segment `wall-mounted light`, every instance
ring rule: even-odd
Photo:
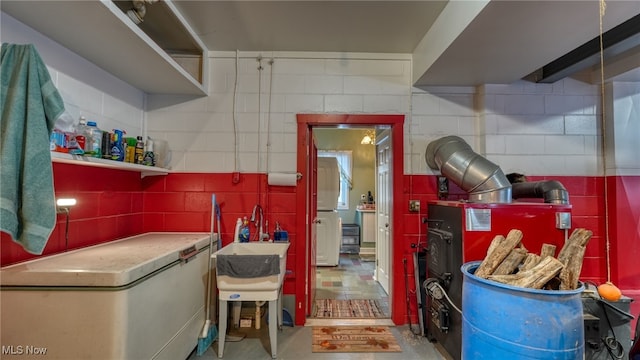
[[[361,144],[366,144],[366,145],[375,143],[375,131],[373,130],[367,130],[365,134],[365,135],[361,141]]]
[[[56,200],[56,209],[57,213],[66,214],[65,229],[65,251],[69,250],[68,249],[69,217],[69,208],[76,205],[77,202],[75,198],[60,198]]]
[[[57,213],[68,213],[69,208],[76,205],[77,202],[75,198],[60,198],[56,200]]]

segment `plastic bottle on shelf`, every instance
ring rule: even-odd
[[[124,142],[123,137],[126,133],[124,130],[114,129],[112,134],[111,151],[111,159],[118,161],[124,161]]]
[[[243,224],[242,220],[241,218],[237,218],[236,227],[235,225],[234,240],[232,241],[236,242],[240,242],[240,230]]]
[[[244,243],[249,242],[250,238],[250,233],[249,222],[246,216],[245,216],[243,220],[243,224],[240,229],[239,237],[240,241]]]
[[[154,151],[153,142],[150,137],[149,139],[148,137],[146,144],[146,150],[144,153],[142,164],[144,165],[151,166],[155,166],[156,164],[155,156]]]
[[[134,153],[135,163],[138,164],[143,164],[144,156],[144,144],[142,136],[137,136],[136,141]]]
[[[77,146],[86,155],[89,148],[87,144],[90,140],[90,135],[85,116],[80,116],[78,124],[75,126],[74,131],[75,135],[74,136]]]
[[[101,154],[103,159],[111,159],[111,149],[112,137],[112,133],[108,132],[109,131],[104,131],[102,134],[102,141]]]
[[[97,127],[97,123],[93,121],[87,121],[87,131],[85,137],[85,153],[86,155],[98,158],[102,157],[102,131]]]
[[[135,151],[136,139],[131,137],[126,137],[124,138],[125,150],[125,162],[131,163],[135,163]]]
[[[53,129],[53,130],[50,137],[50,151],[53,151],[62,152],[64,148],[64,141],[65,139],[64,132],[61,131],[56,129]]]

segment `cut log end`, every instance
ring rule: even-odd
[[[592,232],[578,227],[573,232],[555,258],[556,246],[551,244],[543,244],[540,251],[540,255],[529,253],[522,243],[522,232],[516,229],[511,230],[506,238],[500,235],[495,236],[488,249],[486,256],[477,269],[474,275],[487,279],[514,286],[539,289],[570,290],[576,289],[579,284],[579,278],[583,262],[586,245],[592,236]]]

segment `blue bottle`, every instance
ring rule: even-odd
[[[243,243],[249,242],[250,237],[250,233],[249,222],[246,217],[244,217],[242,227],[241,225],[239,236],[240,242]]]
[[[113,131],[111,147],[111,159],[118,161],[124,161],[125,154],[124,147],[124,143],[123,136],[127,133],[123,130],[115,129]]]

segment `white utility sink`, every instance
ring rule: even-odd
[[[222,358],[224,349],[228,316],[228,308],[227,301],[269,301],[269,318],[278,320],[269,322],[269,334],[272,358],[276,359],[277,347],[277,327],[282,327],[282,285],[286,271],[286,257],[290,242],[279,242],[275,243],[263,242],[236,243],[234,242],[217,251],[211,255],[215,262],[215,267],[218,273],[222,270],[219,266],[218,261],[223,262],[221,255],[225,255],[225,273],[232,267],[240,274],[251,273],[266,260],[271,260],[273,255],[277,255],[279,262],[279,271],[269,271],[269,275],[251,277],[216,274],[217,284],[219,292],[219,322],[218,357]],[[275,262],[270,262],[271,265],[268,270],[275,270]],[[237,256],[237,260],[233,256]]]
[[[226,246],[212,254],[212,258],[216,260],[218,255],[252,255],[256,256],[256,260],[261,258],[262,255],[279,255],[279,261],[280,273],[273,275],[247,278],[235,277],[227,275],[217,275],[217,285],[220,292],[220,299],[228,300],[241,301],[249,300],[252,301],[267,301],[277,299],[277,293],[282,284],[286,270],[286,256],[290,243],[249,242],[251,243],[232,243]],[[238,266],[251,266],[246,261]]]

